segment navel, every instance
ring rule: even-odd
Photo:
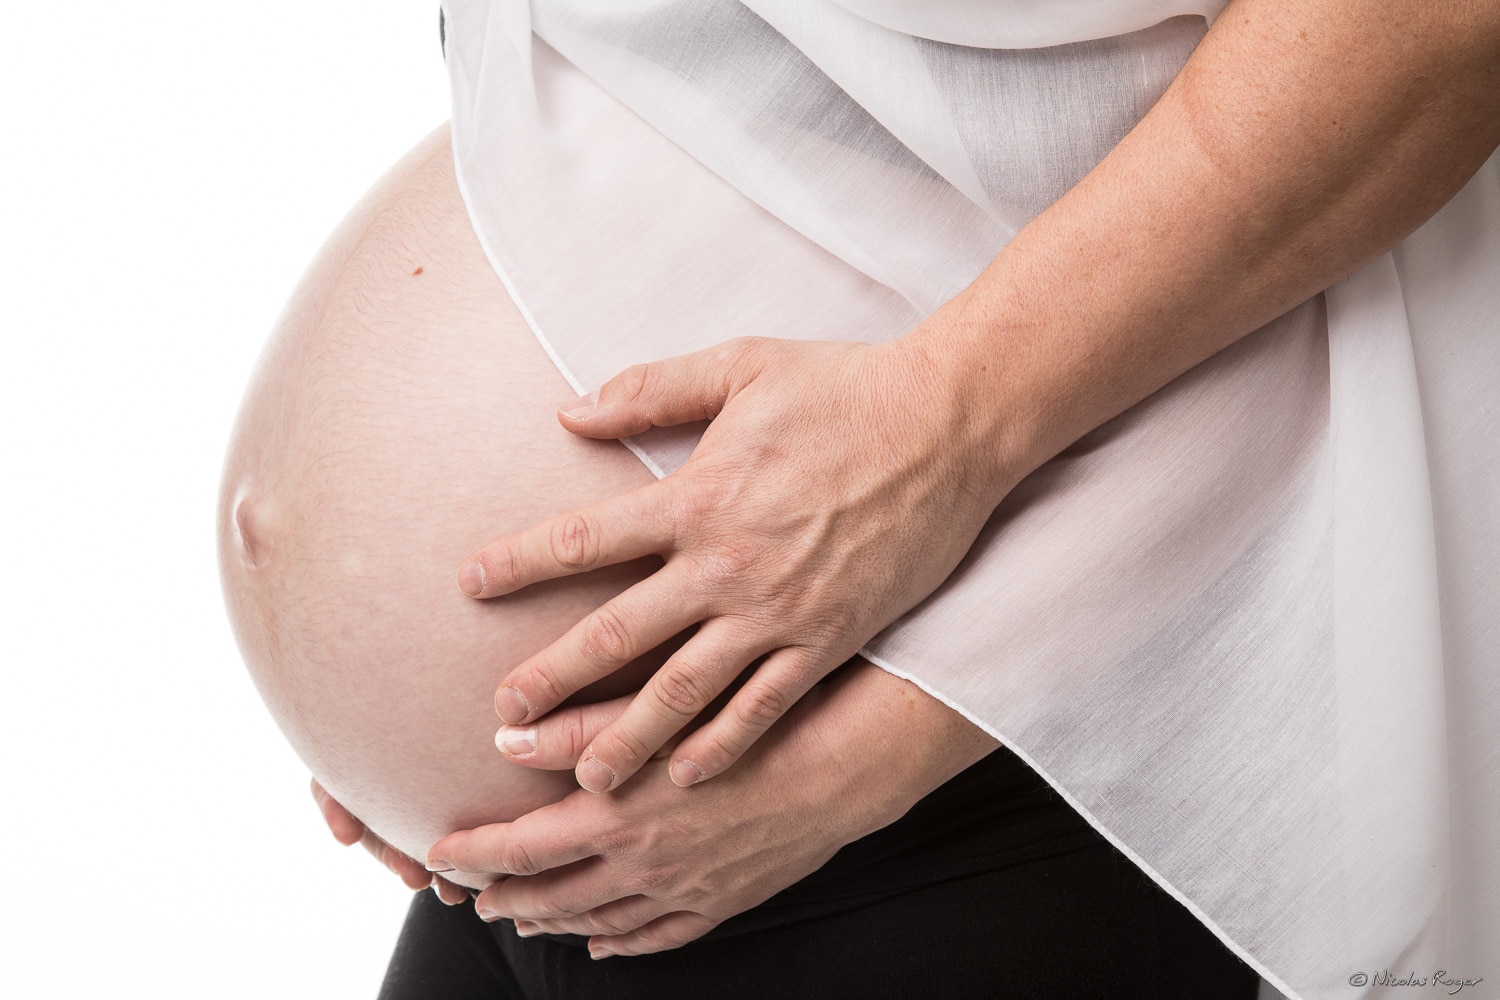
[[[280,508],[275,497],[247,484],[239,489],[234,497],[232,522],[237,552],[246,569],[252,571],[264,568],[270,562],[275,548],[281,515]]]

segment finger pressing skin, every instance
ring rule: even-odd
[[[329,794],[315,778],[311,782],[311,791],[326,824],[338,842],[348,847],[359,842],[365,833],[365,826]]]
[[[685,787],[721,774],[733,764],[825,674],[827,669],[818,669],[820,657],[811,651],[788,646],[773,653],[732,697],[726,707],[711,720],[683,740],[674,752],[668,775],[675,784]]]
[[[622,935],[603,935],[591,938],[589,944],[591,957],[597,960],[610,957],[649,954],[678,948],[700,937],[716,926],[720,921],[700,914],[686,911],[677,911],[663,916],[640,928]]]
[[[570,695],[669,640],[704,616],[707,610],[690,585],[689,572],[675,563],[670,563],[592,612],[556,641],[518,666],[495,693],[495,708],[501,719],[512,726],[528,722],[555,708]]]
[[[760,371],[760,338],[736,338],[698,352],[629,367],[602,385],[599,390],[572,401],[559,409],[560,422],[573,433],[596,438],[618,438],[641,433],[655,426],[669,426],[715,418],[738,388]]]
[[[458,586],[469,597],[488,598],[506,594],[540,581],[576,574],[662,552],[670,547],[674,533],[663,491],[672,489],[663,480],[611,499],[549,519],[516,534],[493,541],[468,557],[458,571]]]
[[[577,705],[559,709],[528,725],[501,727],[496,734],[496,747],[512,762],[537,769],[554,770],[568,770],[575,767],[584,750],[600,731],[624,712],[632,697],[627,695],[610,701]]]
[[[593,844],[578,833],[585,825],[571,819],[578,813],[576,806],[570,806],[571,798],[536,810],[510,823],[498,823],[449,834],[431,847],[426,870],[440,872],[458,870],[473,873],[529,876],[592,856],[597,853]]]
[[[744,646],[745,639],[739,630],[719,619],[706,624],[654,674],[619,719],[608,726],[591,742],[575,770],[580,786],[598,793],[616,788],[644,765],[667,741],[691,721],[751,663],[766,651],[762,648]]]

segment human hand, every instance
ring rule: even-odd
[[[1004,441],[936,368],[925,348],[908,339],[877,345],[748,338],[699,353],[630,368],[559,417],[577,434],[610,439],[687,421],[712,420],[698,447],[679,471],[645,488],[558,517],[485,546],[460,568],[460,587],[471,596],[487,598],[510,593],[537,582],[653,554],[664,557],[663,568],[594,612],[556,642],[519,665],[496,694],[496,711],[509,725],[535,721],[578,690],[694,625],[699,628],[649,681],[628,709],[584,748],[576,769],[580,785],[594,792],[617,788],[754,662],[764,658],[720,713],[682,741],[668,770],[673,782],[686,786],[723,772],[812,685],[937,587],[962,558],[1000,498],[1023,473],[1005,460]]]
[[[511,876],[489,886],[475,903],[483,919],[513,918],[519,934],[572,933],[588,935],[593,956],[642,954],[674,948],[700,937],[724,920],[757,904],[821,866],[839,847],[894,820],[928,792],[994,748],[995,742],[943,704],[868,663],[858,661],[812,691],[729,775],[709,784],[683,790],[665,781],[633,782],[606,797],[580,791],[511,822],[457,832],[432,845],[429,868]],[[514,762],[533,767],[563,768],[629,700],[565,709],[532,725]],[[838,766],[808,766],[832,756]]]
[[[442,902],[448,905],[455,905],[469,899],[467,890],[435,874],[428,872],[422,864],[392,847],[372,832],[356,817],[333,798],[315,778],[311,780],[311,790],[325,821],[336,840],[347,847],[359,842],[378,861],[399,877],[410,889],[417,890],[430,887]]]

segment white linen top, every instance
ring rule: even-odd
[[[1102,832],[1283,994],[1306,998],[1410,996],[1380,976],[1487,977],[1460,995],[1491,996],[1500,985],[1500,788],[1494,724],[1500,712],[1500,390],[1500,159],[1492,158],[1449,205],[1392,253],[1180,378],[1048,463],[1003,502],[968,557],[939,591],[872,641],[864,654],[951,705],[1022,756]],[[634,362],[689,352],[740,334],[872,341],[900,336],[973,279],[1020,227],[1086,173],[1157,100],[1223,4],[1210,0],[645,0],[445,0],[459,184],[487,254],[561,372],[582,393]],[[630,446],[658,476],[683,462],[702,428],[680,428],[634,438]]]

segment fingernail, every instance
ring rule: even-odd
[[[571,420],[582,420],[597,407],[598,397],[597,392],[592,392],[578,398],[572,403],[562,408],[559,413]]]
[[[478,561],[468,560],[463,563],[459,570],[458,577],[458,585],[463,593],[471,597],[476,597],[483,591],[486,580],[484,568]]]
[[[533,753],[536,749],[537,728],[521,728],[506,726],[496,731],[495,742],[498,750],[508,756],[523,756]]]
[[[614,784],[615,776],[612,770],[594,757],[588,757],[578,765],[576,775],[581,787],[592,792],[605,792]]]
[[[427,871],[435,873],[444,873],[456,870],[455,866],[447,860],[436,858],[429,858],[425,863],[425,867]]]
[[[669,775],[673,783],[680,787],[688,787],[702,780],[705,773],[695,764],[687,760],[678,760],[672,764],[669,770]]]
[[[607,948],[600,946],[600,947],[590,947],[590,955],[593,960],[599,960],[611,957],[615,957],[615,952]]]
[[[542,933],[542,928],[535,922],[527,920],[515,920],[514,925],[517,936],[524,938],[535,936]]]
[[[500,688],[495,697],[495,705],[498,716],[508,725],[514,725],[524,722],[530,710],[529,704],[523,694],[518,690],[512,687]]]
[[[486,922],[493,922],[501,918],[501,914],[483,904],[476,904],[476,912],[480,919]]]

